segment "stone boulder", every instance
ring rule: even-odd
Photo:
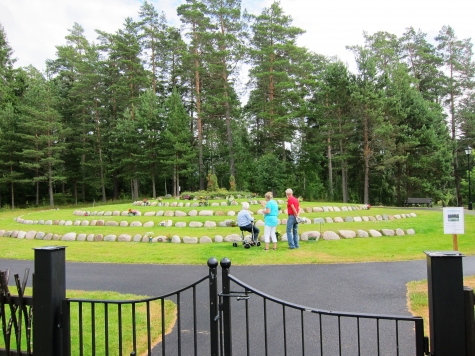
[[[192,237],[184,236],[183,238],[183,242],[186,244],[197,244],[198,242],[198,238],[196,237]]]
[[[118,236],[117,241],[122,242],[130,242],[132,240],[132,236],[127,234],[122,234]]]
[[[387,236],[394,236],[395,232],[394,234],[394,230],[388,229],[383,229],[381,230],[382,234],[382,235]]]
[[[318,231],[308,231],[303,233],[302,233],[300,237],[302,241],[314,240],[318,241],[320,238],[320,232]]]
[[[215,243],[219,243],[223,242],[223,236],[220,235],[216,235],[214,238]]]
[[[203,223],[202,222],[192,221],[189,223],[189,227],[203,227]]]
[[[175,216],[178,217],[183,217],[188,215],[184,212],[177,210],[175,212]]]
[[[116,235],[111,234],[109,235],[104,236],[103,241],[114,242],[116,241],[117,237]]]
[[[338,232],[341,237],[346,238],[355,238],[357,236],[355,231],[349,230],[339,230]]]
[[[216,223],[217,222],[211,221],[207,221],[204,223],[204,227],[209,228],[213,228],[217,226]]]
[[[362,230],[357,230],[357,237],[364,238],[370,237],[369,236],[369,235],[366,231]]]
[[[197,210],[192,210],[187,214],[190,216],[197,216],[198,213]]]
[[[339,240],[340,238],[340,236],[336,233],[332,231],[325,231],[322,236],[322,239],[325,240]]]
[[[213,242],[211,238],[207,236],[202,236],[201,238],[200,236],[199,242],[200,244],[211,243]]]
[[[241,242],[241,236],[237,234],[231,234],[224,237],[224,241],[229,242]]]
[[[115,227],[119,226],[119,223],[116,221],[106,221],[105,224],[105,226],[115,226]]]
[[[62,241],[75,241],[77,236],[78,235],[74,232],[71,232],[64,234],[61,238]]]
[[[161,221],[158,225],[159,226],[167,227],[171,227],[173,224],[172,220],[163,220],[165,221]]]
[[[371,229],[367,232],[369,233],[371,237],[381,237],[382,235],[379,231],[372,229]]]
[[[202,210],[199,212],[199,216],[213,216],[213,211],[211,210]]]
[[[175,227],[186,227],[186,222],[176,222],[175,225]]]

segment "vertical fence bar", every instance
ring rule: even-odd
[[[146,302],[147,320],[147,338],[148,354],[151,355],[152,346],[151,345],[151,323],[150,306],[150,302],[148,301]]]
[[[399,356],[400,347],[399,346],[399,322],[397,319],[395,322],[396,331],[395,329],[396,333],[396,346],[397,356]]]
[[[361,356],[361,343],[360,326],[360,319],[361,318],[357,317],[357,337],[358,343],[357,341],[358,347],[358,356]]]
[[[263,305],[264,313],[264,329],[265,347],[265,355],[267,356],[268,352],[268,336],[267,317],[267,299],[265,298],[263,298],[263,302],[264,306]]]
[[[62,326],[63,348],[63,355],[66,356],[70,356],[71,354],[71,342],[70,319],[70,304],[66,298],[62,302]],[[28,341],[27,339],[28,343],[29,345],[29,339]],[[30,354],[30,352],[27,353]]]
[[[323,339],[322,322],[322,316],[319,312],[319,324],[320,342],[320,355],[322,356],[323,354]]]
[[[424,356],[425,352],[424,345],[424,332],[423,319],[419,316],[415,321],[415,340],[416,352],[416,356]]]
[[[132,321],[133,339],[133,352],[136,353],[137,349],[137,337],[136,318],[136,303],[133,303],[131,307],[132,307]]]
[[[304,356],[305,354],[305,339],[304,334],[305,336],[304,325],[304,312],[305,311],[301,310],[301,333],[302,351],[302,355]]]
[[[80,302],[78,304],[78,318],[79,338],[79,344],[80,356],[83,356],[83,351],[84,347],[83,342],[83,310],[82,306],[83,304],[84,303]]]
[[[182,352],[181,343],[181,300],[181,293],[178,293],[177,296],[177,322],[178,350],[178,356],[181,356]]]
[[[475,355],[475,332],[474,309],[474,296],[473,289],[469,287],[464,287],[464,304],[465,326],[466,348],[466,355]]]
[[[162,332],[161,330],[162,336],[162,354],[165,355],[166,355],[166,334],[165,315],[165,301],[162,297],[162,299],[160,299],[161,305],[161,320]]]
[[[118,322],[119,326],[118,335],[119,341],[118,339],[119,346],[119,355],[122,355],[122,338],[123,334],[122,317],[122,305],[120,304],[117,305],[118,311]]]
[[[66,296],[65,267],[65,246],[51,246],[49,247],[34,248],[34,253],[35,259],[34,263],[35,269],[35,277],[33,281],[33,347],[35,356],[58,356],[62,355],[62,338],[60,326],[62,301]]]
[[[378,318],[376,322],[377,324],[377,342],[378,356],[380,355],[380,329],[379,320]]]
[[[286,309],[285,305],[282,305],[283,319],[283,330],[284,348],[284,355],[287,355],[287,342],[286,325]]]
[[[195,356],[199,356],[197,354],[197,312],[196,291],[196,286],[193,286],[192,290],[193,294],[193,328],[194,348],[194,352]]]
[[[104,303],[104,307],[105,321],[104,325],[105,327],[105,355],[108,356],[109,354],[109,330],[108,323],[109,325],[108,316],[108,309],[109,304],[108,303]]]
[[[341,338],[341,316],[338,316],[338,340],[339,352],[339,356],[341,356],[342,349]]]
[[[224,356],[232,356],[232,346],[231,323],[231,309],[230,288],[229,269],[231,265],[231,261],[227,258],[223,258],[220,263],[222,270],[222,288],[224,296],[223,297],[223,317],[224,341]]]
[[[91,352],[92,356],[95,356],[96,352],[96,340],[95,335],[96,337],[95,328],[95,303],[91,303],[91,350],[92,348]]]
[[[215,257],[211,257],[207,262],[209,269],[209,298],[210,306],[209,304],[210,314],[210,340],[211,356],[219,356],[219,331],[218,327],[219,317],[218,292],[217,269],[218,261]]]
[[[245,316],[246,334],[246,344],[247,356],[250,356],[250,339],[249,320],[249,301],[247,298],[245,301]],[[247,295],[247,291],[246,289],[246,293]]]

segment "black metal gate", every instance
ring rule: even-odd
[[[220,355],[326,355],[411,355],[424,356],[424,341],[423,318],[391,315],[363,314],[328,311],[311,308],[287,302],[266,294],[244,283],[229,273],[231,262],[224,258],[221,262],[222,270],[222,291],[220,299],[222,327]]]
[[[320,355],[324,356],[343,355],[411,355],[422,356],[427,347],[423,333],[423,319],[416,317],[347,313],[315,309],[287,302],[266,294],[246,284],[230,274],[231,261],[227,258],[221,259],[221,293],[218,286],[218,260],[211,257],[208,261],[209,273],[185,288],[157,297],[131,301],[70,299],[61,298],[57,307],[52,306],[50,315],[37,313],[43,302],[38,296],[46,295],[45,302],[52,304],[49,295],[62,294],[57,291],[49,293],[34,293],[34,302],[10,298],[8,304],[3,292],[0,309],[3,325],[7,324],[5,309],[20,304],[16,309],[27,310],[25,306],[33,304],[29,311],[33,310],[33,354],[29,346],[21,351],[18,345],[13,353],[10,346],[0,351],[0,355],[31,355],[40,356],[63,355],[136,355],[140,354],[157,355],[205,355],[220,356],[243,355]],[[55,282],[64,272],[60,263],[56,263],[56,269],[45,274]],[[45,329],[51,329],[51,338],[34,338],[40,334],[34,325],[40,325]],[[64,257],[64,251],[50,249],[47,253],[59,253],[56,262]],[[35,255],[35,275],[41,274],[41,266],[37,265]],[[48,286],[54,289],[56,285],[45,280],[42,289]],[[65,289],[65,283],[59,281],[58,285]],[[127,344],[124,335],[129,335]],[[76,341],[71,343],[72,334]],[[5,336],[5,327],[1,327]],[[31,326],[31,316],[28,321]]]

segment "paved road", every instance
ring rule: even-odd
[[[408,315],[406,296],[406,282],[413,280],[427,279],[427,268],[425,259],[417,261],[346,264],[312,265],[232,266],[230,271],[235,277],[265,293],[286,301],[314,308],[361,313],[371,313],[401,315]],[[206,263],[201,266],[163,265],[125,265],[82,263],[67,263],[66,269],[67,289],[106,290],[155,296],[175,291],[188,285],[209,273]],[[18,272],[22,277],[25,267],[33,268],[33,261],[4,260],[0,259],[0,270],[10,269],[12,275]],[[475,256],[463,257],[464,275],[475,275]],[[239,344],[235,354],[244,354],[244,350],[239,350]],[[202,293],[206,293],[205,287]],[[154,351],[158,356],[159,352]]]

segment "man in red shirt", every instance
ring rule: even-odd
[[[292,189],[288,188],[286,191],[286,195],[288,200],[287,203],[288,217],[286,229],[288,244],[290,249],[299,248],[298,225],[297,219],[299,215],[300,208],[298,199],[294,197]]]

